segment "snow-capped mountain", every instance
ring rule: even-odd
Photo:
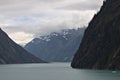
[[[79,28],[77,29],[69,29],[61,30],[61,32],[53,32],[49,35],[43,36],[41,36],[38,38],[33,39],[32,41],[27,44],[26,45],[24,48],[36,56],[46,61],[53,62],[64,62],[68,61],[67,62],[71,61],[74,54],[78,48],[79,46],[79,44],[81,41],[85,28]]]

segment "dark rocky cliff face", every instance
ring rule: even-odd
[[[85,32],[82,40],[81,45],[78,50],[74,56],[74,58],[71,65],[74,68],[94,69],[113,69],[120,70],[120,0],[108,0],[104,1],[103,5],[97,15],[95,15],[91,22],[90,22],[88,27]]]
[[[7,35],[7,34],[0,29],[0,64],[8,64],[23,63],[34,63],[45,62],[37,58],[31,54],[29,53],[21,47],[12,41]]]

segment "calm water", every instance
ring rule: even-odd
[[[71,68],[69,63],[50,63],[48,64],[24,64],[4,65],[0,65],[0,80],[120,80],[120,71],[118,71],[115,73],[111,71],[103,70],[104,71],[92,70],[81,70],[73,69]]]

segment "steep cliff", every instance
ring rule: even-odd
[[[74,56],[74,58],[71,65],[73,68],[77,68],[94,69],[113,69],[120,70],[120,0],[106,0],[105,2],[104,0],[103,6],[102,6],[100,11],[97,13],[89,24],[89,25],[85,32],[80,46],[78,50]]]
[[[0,29],[0,64],[8,64],[23,63],[36,63],[45,62],[37,58],[30,53],[29,53],[20,46],[15,43],[9,38],[7,34]]]

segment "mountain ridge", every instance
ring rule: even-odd
[[[80,43],[80,41],[84,32],[85,28],[80,28],[76,29],[67,29],[63,30],[60,32],[52,32],[51,34],[44,36],[39,37],[41,38],[36,38],[34,39],[29,43],[25,46],[25,49],[32,53],[38,57],[46,61],[55,62],[70,62],[72,59],[72,57],[75,52],[79,46],[78,43]]]
[[[29,53],[24,49],[13,41],[12,42],[12,38],[11,40],[6,33],[0,28],[0,64],[11,64],[26,63],[37,63],[46,62],[34,56],[30,53]]]
[[[120,42],[119,44],[120,38],[120,19],[120,9],[119,4],[120,6],[120,0],[105,0],[103,3],[103,5],[100,10],[93,18],[89,24],[89,25],[84,34],[84,36],[81,43],[79,48],[75,55],[71,65],[74,68],[94,69],[105,69],[120,70],[120,57],[119,59],[120,53]]]

